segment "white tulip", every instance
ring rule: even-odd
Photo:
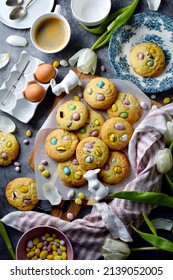
[[[88,48],[83,48],[85,49],[82,49],[73,55],[69,60],[70,65],[73,66],[77,63],[77,67],[78,71],[82,72],[82,73],[86,74],[90,73],[94,75],[96,70],[97,64],[97,56],[95,52]]]
[[[158,172],[162,173],[166,173],[171,169],[173,165],[173,161],[172,156],[170,149],[166,148],[164,150],[160,150],[157,154],[156,159],[156,164]]]
[[[148,5],[149,9],[153,11],[157,11],[160,5],[161,1],[162,0],[147,0]]]
[[[102,252],[101,252],[105,260],[121,260],[126,259],[129,255],[131,251],[130,250],[128,244],[120,240],[115,240],[107,238],[106,238],[105,242],[102,248]]]
[[[166,126],[167,128],[166,132],[165,137],[166,144],[170,144],[173,140],[173,119],[172,121],[168,121]]]

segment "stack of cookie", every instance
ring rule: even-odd
[[[59,177],[66,186],[75,187],[79,187],[87,183],[83,175],[89,170],[100,168],[99,178],[103,183],[110,184],[116,184],[124,179],[128,173],[130,168],[130,164],[128,159],[124,150],[128,145],[133,133],[133,124],[140,118],[142,111],[139,101],[133,94],[129,93],[118,92],[116,84],[106,78],[98,77],[91,80],[86,86],[83,93],[83,100],[70,100],[60,104],[57,109],[56,120],[59,127],[46,136],[45,148],[47,155],[58,162],[57,172]]]

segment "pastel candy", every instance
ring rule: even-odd
[[[62,139],[67,141],[70,140],[70,136],[65,135],[65,136],[62,137]]]
[[[143,53],[139,53],[138,58],[139,60],[143,60],[145,56],[144,55]]]
[[[114,129],[121,131],[119,130],[124,130],[125,128],[123,124],[119,122],[117,123],[116,123],[114,127],[116,128]]]
[[[120,139],[122,142],[127,142],[128,140],[128,136],[129,135],[125,134],[121,136]]]
[[[73,165],[79,165],[79,163],[77,159],[73,159],[72,162]]]
[[[87,148],[93,148],[93,144],[90,142],[86,142],[88,143],[85,143],[84,147]]]
[[[72,104],[71,104],[67,107],[71,110],[75,110],[76,108],[76,106]]]
[[[75,112],[72,117],[73,120],[78,121],[80,118],[80,114],[76,112]]]
[[[58,141],[57,138],[52,138],[51,140],[51,144],[54,145],[56,145]]]
[[[99,132],[100,131],[96,130],[92,132],[91,135],[91,136],[96,137],[98,137],[99,133]]]
[[[99,81],[97,84],[98,87],[101,88],[106,84],[102,81]]]
[[[101,101],[105,100],[105,96],[104,95],[99,93],[99,94],[96,95],[96,99],[97,101]]]
[[[124,99],[122,103],[125,105],[130,105],[130,101],[128,99]]]
[[[65,166],[63,170],[65,175],[70,175],[71,173],[70,168],[66,166]]]
[[[86,157],[85,161],[88,163],[92,163],[94,161],[94,157],[93,156],[90,156]]]

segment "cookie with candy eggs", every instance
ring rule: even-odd
[[[71,158],[74,154],[76,150],[77,145],[79,141],[78,137],[73,132],[58,128],[52,131],[47,135],[45,143],[45,149],[48,156],[53,159],[59,162],[65,161]]]
[[[119,92],[115,101],[112,105],[107,111],[107,113],[110,118],[115,117],[120,117],[127,120],[128,122],[133,123],[137,121],[140,117],[142,113],[142,109],[140,105],[139,100],[133,94],[121,92],[120,93]]]
[[[84,125],[87,120],[88,116],[88,109],[86,105],[80,101],[74,100],[70,100],[63,103],[61,103],[58,107],[56,116],[56,120],[58,124],[62,129],[70,131],[75,130],[77,130]]]
[[[38,204],[39,200],[37,193],[36,183],[34,179],[25,177],[21,177],[23,178],[16,178],[8,183],[6,187],[6,197],[10,205],[11,205],[19,210],[26,211],[33,210],[36,206]]]
[[[111,150],[122,150],[127,147],[128,144],[132,136],[134,130],[131,124],[126,120],[119,117],[115,117],[113,118],[107,119],[104,123],[101,128],[100,134],[101,138]]]
[[[86,86],[84,90],[84,99],[86,102],[91,108],[104,110],[109,108],[115,100],[117,95],[117,88],[115,84],[113,82],[106,78],[101,77],[97,77],[93,79],[92,79]]]
[[[134,46],[130,52],[130,62],[131,66],[134,71],[134,72],[143,77],[150,77],[150,78],[159,76],[164,70],[166,64],[165,59],[165,55],[161,47],[156,44],[152,42],[143,42]]]
[[[84,139],[84,138],[92,136],[96,137],[100,137],[100,130],[102,125],[105,121],[105,120],[104,116],[100,113],[96,111],[92,110],[89,110],[89,113],[88,118],[85,124],[80,129],[76,131],[76,134],[80,140]]]
[[[78,144],[76,150],[76,157],[79,163],[84,170],[89,170],[102,167],[105,163],[107,160],[109,152],[108,146],[99,138],[97,137],[89,137],[82,139]]]
[[[116,184],[120,182],[127,176],[129,172],[130,166],[128,158],[125,153],[118,151],[111,151],[110,150],[108,159],[104,166],[102,167],[100,172],[98,175],[99,179],[104,183],[109,184]]]
[[[7,166],[11,164],[17,157],[19,153],[20,147],[19,143],[16,137],[12,134],[8,132],[4,132],[0,131],[0,166]]]
[[[79,187],[86,183],[86,180],[83,175],[87,172],[83,169],[79,163],[75,156],[72,157],[72,158],[64,162],[60,162],[58,165],[57,173],[62,182],[67,186],[72,187]]]

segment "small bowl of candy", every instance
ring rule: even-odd
[[[19,240],[16,247],[16,259],[19,260],[73,260],[74,257],[73,253],[73,249],[70,241],[66,235],[63,232],[56,228],[49,226],[44,226],[40,225],[42,226],[37,226],[32,228],[23,234]]]

